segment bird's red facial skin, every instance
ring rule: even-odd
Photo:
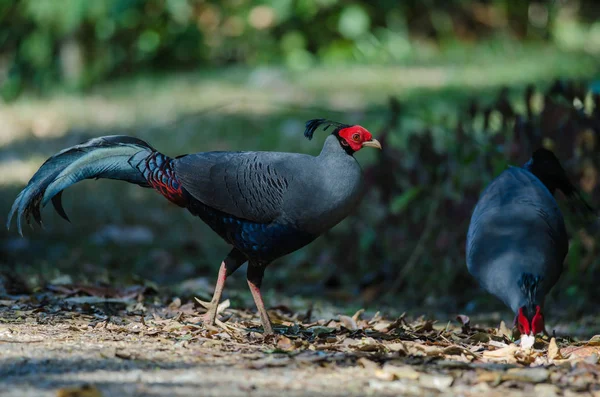
[[[529,321],[523,312],[523,308],[520,308],[518,314],[517,319],[519,332],[523,335],[529,335],[530,331],[530,326]]]
[[[340,137],[342,145],[348,145],[354,152],[359,151],[362,147],[363,142],[372,141],[372,134],[362,126],[358,125],[342,129],[338,133]]]
[[[536,313],[530,323],[523,311],[523,308],[520,308],[517,316],[518,328],[522,335],[535,335],[544,332],[544,319],[539,304],[536,308]]]
[[[533,334],[543,333],[544,331],[544,321],[543,314],[542,314],[540,306],[536,306],[536,313],[534,317],[531,322],[531,326]]]

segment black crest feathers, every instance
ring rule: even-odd
[[[350,127],[351,126],[345,124],[321,118],[322,119],[313,119],[306,122],[305,125],[306,128],[304,134],[305,137],[310,140],[313,138],[314,133],[319,126],[324,125],[324,130],[327,130],[329,127],[334,126],[338,129]]]

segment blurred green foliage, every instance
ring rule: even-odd
[[[347,1],[337,0],[83,0],[2,0],[0,4],[0,65],[1,93],[5,100],[15,99],[24,88],[32,88],[42,93],[59,83],[73,89],[82,89],[112,77],[141,72],[169,71],[241,63],[248,65],[275,63],[302,70],[316,64],[335,64],[351,62],[376,63],[410,62],[416,58],[425,59],[440,46],[451,47],[458,42],[466,43],[497,37],[533,40],[554,40],[568,47],[579,47],[597,54],[600,44],[600,23],[596,21],[600,8],[591,0],[564,0],[549,2],[494,0],[469,1],[463,0]]]

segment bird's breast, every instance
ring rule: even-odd
[[[312,234],[320,234],[334,226],[345,218],[356,206],[361,196],[362,186],[362,173],[359,165],[351,156],[343,155],[348,158],[343,158],[339,161],[325,161],[313,170],[310,178],[295,179],[299,183],[287,193],[290,193],[286,198],[286,206],[283,216],[303,230]]]

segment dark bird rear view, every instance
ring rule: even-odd
[[[269,263],[308,244],[345,218],[357,206],[362,185],[362,171],[353,154],[364,147],[382,148],[379,143],[364,127],[347,125],[322,119],[316,119],[306,122],[305,136],[311,140],[315,130],[321,126],[334,128],[318,156],[273,152],[206,152],[171,158],[162,154],[142,140],[126,136],[109,136],[97,138],[64,150],[48,159],[39,169],[16,199],[9,214],[7,227],[16,213],[18,231],[22,233],[22,217],[29,223],[31,217],[41,224],[40,207],[51,201],[59,214],[68,220],[61,203],[62,190],[83,179],[97,178],[118,179],[156,190],[169,200],[199,217],[233,247],[221,265],[212,301],[207,305],[206,322],[215,324],[218,305],[226,278],[248,260],[247,281],[260,314],[265,334],[272,334],[273,330],[260,293],[264,270]]]
[[[473,212],[468,232],[466,258],[469,271],[478,281],[482,287],[503,301],[516,315],[515,322],[522,335],[536,334],[544,331],[544,301],[547,294],[559,279],[568,249],[568,238],[562,214],[553,195],[558,188],[566,195],[570,204],[587,212],[593,211],[567,177],[566,173],[553,153],[545,149],[538,149],[523,167],[511,167],[499,175],[483,192]]]

